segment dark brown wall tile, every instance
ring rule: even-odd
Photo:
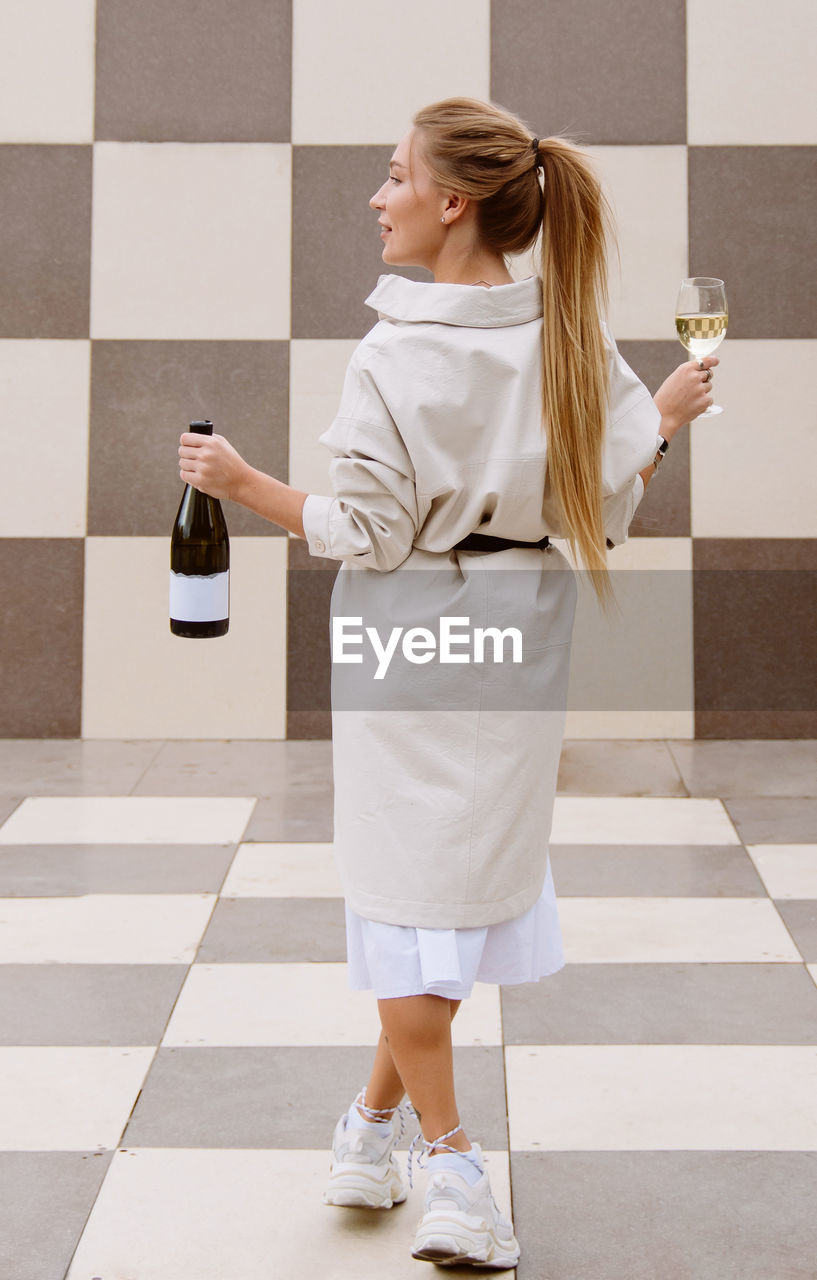
[[[729,337],[749,339],[796,339],[817,337],[817,218],[817,147],[736,146],[732,147],[696,147],[689,150],[690,274],[718,276],[726,282],[729,309]]]
[[[96,139],[159,141],[290,141],[291,42],[291,0],[243,0],[236,8],[219,0],[138,0],[97,0]]]
[[[215,431],[226,436],[251,464],[286,481],[288,461],[288,342],[95,340],[92,347],[91,408],[88,533],[96,536],[169,536],[182,491],[178,473],[178,437],[194,418],[212,418]],[[284,531],[234,503],[224,502],[225,515],[231,535],[276,536]]]
[[[709,738],[732,737],[812,737],[817,731],[817,632],[813,623],[817,614],[817,540],[696,539],[693,544],[694,655],[695,677],[696,736]]]
[[[305,542],[299,539],[289,539],[287,658],[287,738],[331,738],[330,688],[331,680],[331,655],[329,637],[331,593],[340,562],[310,555]]]
[[[3,145],[0,151],[0,338],[88,338],[89,331],[91,224],[92,147],[80,146],[30,145]]]
[[[637,510],[630,531],[632,537],[681,537],[690,535],[690,463],[688,430],[683,430],[675,436],[657,475],[653,477]],[[676,367],[685,361],[685,353],[678,343],[664,341],[622,341],[617,344],[623,357],[653,394]]]
[[[383,183],[394,147],[358,146],[306,146],[293,149],[292,337],[297,338],[361,338],[376,321],[376,313],[363,304],[383,273],[394,273],[414,279],[428,279],[428,273],[418,269],[403,270],[383,264],[377,213],[368,207],[368,201]]]
[[[0,697],[0,738],[76,738],[81,733],[81,705],[84,561],[83,539],[8,539],[0,539],[0,580],[4,584],[0,596],[0,669],[3,673]]]
[[[585,143],[683,143],[686,139],[686,49],[685,6],[674,0],[621,0],[603,5],[593,0],[502,0],[492,5],[491,36],[491,98],[516,112],[543,136],[563,132]]]

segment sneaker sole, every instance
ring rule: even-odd
[[[383,1208],[388,1209],[406,1200],[407,1192],[400,1178],[387,1170],[385,1179],[381,1179],[365,1172],[365,1166],[352,1165],[336,1166],[331,1171],[327,1187],[323,1197],[326,1204],[341,1207]]]
[[[487,1269],[511,1269],[517,1265],[521,1253],[515,1238],[503,1241],[486,1227],[482,1230],[474,1230],[461,1221],[452,1220],[448,1215],[440,1213],[431,1221],[423,1220],[420,1225],[412,1252],[412,1258],[429,1261],[441,1266],[466,1264]]]

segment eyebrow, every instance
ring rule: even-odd
[[[404,165],[394,160],[390,160],[389,167],[395,167],[405,169]]]

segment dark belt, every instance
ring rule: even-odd
[[[549,546],[549,537],[545,536],[537,542],[529,542],[509,539],[476,533],[471,533],[452,548],[456,550],[487,552],[492,552],[514,547],[523,547],[545,549]]]

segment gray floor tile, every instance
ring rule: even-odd
[[[235,844],[198,846],[133,844],[129,845],[0,845],[0,897],[76,896],[82,894],[171,893],[218,893],[236,850]]]
[[[636,1152],[512,1153],[515,1228],[522,1248],[517,1280],[667,1280],[814,1280],[817,1251],[817,1216],[808,1209],[817,1196],[817,1152]]]
[[[333,838],[333,801],[331,791],[323,787],[305,787],[297,791],[291,790],[284,794],[259,799],[243,837],[244,841],[257,842],[284,841],[331,842]]]
[[[166,742],[140,781],[135,795],[235,795],[265,797],[276,796],[303,789],[332,788],[331,742],[190,741],[186,742]]]
[[[157,741],[27,740],[4,739],[0,741],[0,792],[4,795],[129,795],[162,745]]]
[[[0,825],[11,815],[22,801],[23,797],[17,796],[0,796]]]
[[[158,1045],[188,971],[187,965],[4,964],[0,966],[0,1006],[4,1011],[0,1024],[0,1045],[130,1045]]]
[[[817,900],[799,900],[776,900],[775,905],[791,934],[797,947],[806,963],[817,963]]]
[[[348,1107],[368,1077],[375,1050],[361,1047],[208,1047],[194,1048],[161,1048],[151,1068],[122,1141],[123,1146],[328,1149],[338,1116]],[[460,1114],[472,1137],[490,1149],[507,1148],[507,1133],[502,1049],[498,1047],[455,1048],[454,1057]],[[401,1145],[406,1146],[417,1127],[413,1120]]]
[[[665,743],[658,741],[565,741],[562,751],[557,786],[559,793],[574,795],[626,795],[631,796],[654,795],[683,796],[687,794],[678,769]]]
[[[717,897],[766,896],[766,890],[750,857],[741,846],[620,846],[552,845],[550,850],[554,882],[558,896],[644,896]]]
[[[744,844],[765,843],[812,843],[817,841],[817,798],[748,797],[744,798],[728,798],[723,801]]]
[[[239,899],[222,899],[217,903],[197,956],[199,963],[340,962],[346,961],[344,904],[342,899],[243,898]]]
[[[619,964],[571,964],[540,983],[502,988],[503,1032],[505,1044],[817,1044],[817,988],[802,964]]]
[[[55,1152],[0,1152],[0,1275],[9,1280],[62,1280],[67,1269],[112,1158],[113,1152]]]
[[[690,794],[697,796],[792,796],[796,797],[817,796],[817,743],[813,740],[792,741],[782,740],[747,740],[743,741],[713,741],[671,742],[667,744]]]

